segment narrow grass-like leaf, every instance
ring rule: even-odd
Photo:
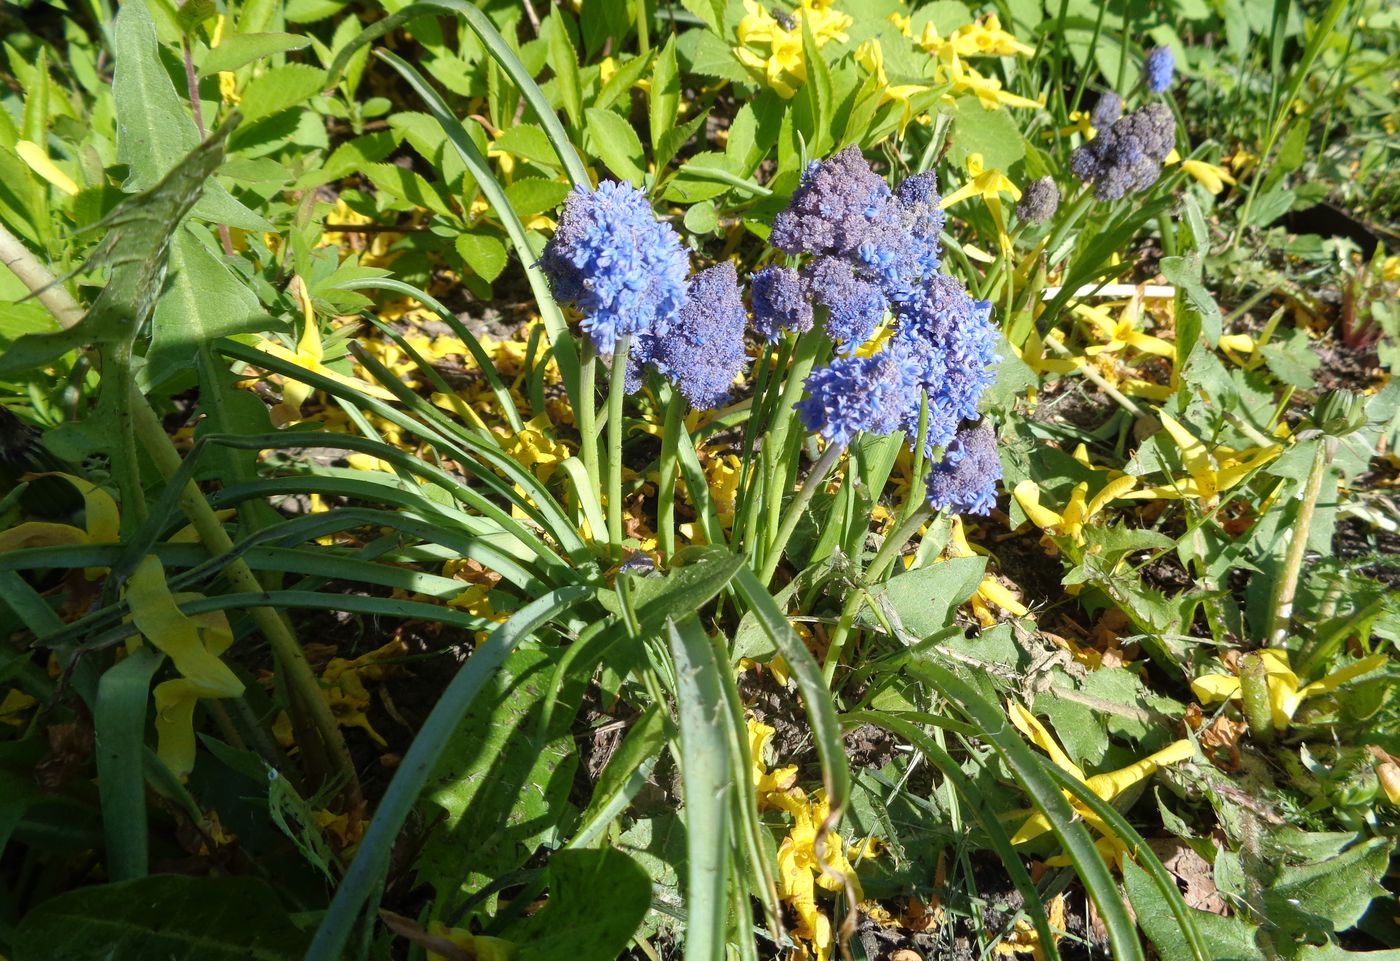
[[[729,837],[730,793],[736,788],[730,778],[732,763],[729,742],[724,732],[726,708],[721,685],[727,666],[693,614],[668,625],[667,638],[675,669],[685,820],[687,831],[685,961],[724,961],[727,905],[726,886]]]
[[[578,353],[567,325],[550,291],[548,281],[538,266],[523,225],[485,158],[442,98],[411,65],[391,53],[379,50],[378,55],[399,73],[424,101],[429,111],[442,127],[503,225],[523,265],[541,317],[546,325],[565,386],[575,410],[579,409],[583,399],[580,394]],[[591,183],[585,178],[581,183],[586,187]]]
[[[912,722],[901,717],[882,711],[855,711],[842,716],[843,725],[848,729],[868,723],[887,729],[920,750],[941,773],[967,805],[985,832],[991,845],[1001,860],[1011,880],[1024,899],[1027,913],[1036,929],[1041,948],[1048,946],[1048,957],[1053,961],[1059,957],[1054,937],[1047,920],[1047,910],[1034,883],[1011,843],[1010,837],[995,815],[987,809],[983,797],[955,760],[933,739]]]
[[[106,870],[111,881],[124,881],[146,876],[148,866],[148,823],[146,807],[143,757],[145,746],[144,738],[151,680],[163,658],[144,647],[114,664],[103,673],[98,685],[93,717],[97,774],[107,852]]]
[[[1083,824],[1076,820],[1073,810],[1052,778],[1045,773],[1041,760],[1008,722],[999,705],[985,697],[953,671],[929,660],[910,666],[911,672],[923,675],[977,726],[979,736],[991,744],[1009,767],[1038,810],[1043,813],[1103,919],[1115,957],[1119,961],[1142,961],[1143,953],[1134,926],[1112,876]]]
[[[1042,766],[1049,775],[1093,811],[1128,848],[1133,859],[1151,878],[1184,936],[1194,961],[1210,961],[1211,951],[1178,887],[1177,882],[1145,840],[1113,806],[1095,794],[1086,785],[1042,758]]]
[[[467,710],[497,672],[507,655],[524,639],[574,604],[582,603],[593,591],[585,586],[567,586],[551,592],[522,608],[502,625],[463,664],[423,724],[394,775],[306,954],[305,961],[340,961],[352,933],[366,911],[372,915],[393,845],[450,739]]]
[[[798,686],[822,765],[824,784],[828,796],[833,824],[848,800],[850,789],[850,774],[840,727],[831,695],[825,684],[821,669],[776,602],[751,569],[744,565],[736,574],[736,588],[786,662]]]
[[[591,801],[581,817],[579,826],[566,848],[588,847],[605,832],[609,824],[624,812],[649,778],[666,739],[667,718],[656,704],[651,704],[632,726],[598,778]]]

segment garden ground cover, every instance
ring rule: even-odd
[[[177,958],[954,958],[1389,959],[1400,946],[1394,854],[1400,774],[1395,655],[1400,421],[1396,139],[1400,20],[1380,2],[842,2],[561,3],[130,0],[114,5],[10,4],[0,19],[0,766],[0,961]]]

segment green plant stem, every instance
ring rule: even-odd
[[[899,516],[899,524],[907,521],[924,501],[920,490],[923,481],[925,469],[925,450],[929,419],[928,398],[927,391],[922,391],[921,395],[920,410],[917,434],[913,448],[913,460],[911,470],[910,488]]]
[[[590,484],[595,491],[602,491],[602,478],[600,469],[599,448],[596,421],[596,381],[597,353],[590,338],[584,337],[579,379],[579,394],[575,417],[580,437],[580,455]],[[596,541],[604,532],[592,530],[591,538]]]
[[[1293,607],[1316,505],[1327,469],[1331,462],[1332,450],[1331,438],[1324,437],[1320,439],[1304,488],[1297,515],[1292,527],[1291,539],[1284,563],[1275,581],[1269,608],[1271,614],[1265,643],[1271,647],[1282,647],[1287,638]]]
[[[316,677],[289,626],[272,607],[251,608],[252,618],[272,646],[281,672],[314,721],[319,738],[332,758],[336,775],[344,778],[347,807],[357,806],[361,798],[358,777],[338,725]],[[81,321],[86,312],[43,264],[0,223],[0,259],[19,277],[64,328],[71,328]],[[180,469],[181,457],[147,400],[132,385],[130,401],[134,434],[164,478],[174,475]],[[197,485],[191,480],[179,497],[179,505],[194,527],[203,545],[212,555],[229,554],[235,546]],[[224,574],[237,591],[262,593],[263,588],[242,558],[229,562]]]
[[[649,52],[650,46],[648,17],[647,0],[635,0],[634,6],[638,41],[638,54],[644,56]]]
[[[763,453],[766,471],[762,509],[768,513],[769,521],[764,558],[765,567],[778,535],[783,496],[787,491],[789,482],[788,459],[784,456],[790,431],[797,417],[795,406],[805,386],[805,382],[823,347],[824,335],[814,330],[800,336],[795,346],[792,359],[773,416],[771,432],[764,440]]]
[[[615,563],[622,559],[622,501],[621,486],[622,464],[623,416],[627,360],[630,346],[630,336],[623,336],[618,339],[612,359],[608,399],[608,463],[607,518],[610,553]]]
[[[856,616],[868,595],[868,588],[882,579],[892,565],[903,547],[934,512],[925,502],[887,538],[861,578],[859,587],[849,593],[837,624],[830,638],[823,670],[825,683],[830,686]]]
[[[685,402],[678,392],[673,391],[666,407],[663,426],[661,454],[659,460],[657,532],[663,558],[668,560],[674,555],[676,542],[675,507],[677,464],[677,453],[680,431],[684,429],[684,412]]]
[[[1080,193],[1071,203],[1067,214],[1050,235],[1050,239],[1045,248],[1050,265],[1053,266],[1057,263],[1056,254],[1068,235],[1072,231],[1094,203],[1095,199],[1092,187],[1086,183],[1081,189]]]
[[[776,537],[773,541],[759,576],[760,582],[766,586],[774,574],[786,547],[803,513],[817,490],[845,450],[845,446],[833,444],[828,446],[821,458],[811,470],[798,493],[783,513]]]

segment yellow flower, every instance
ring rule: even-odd
[[[707,458],[704,467],[712,502],[715,507],[721,526],[727,530],[731,528],[735,517],[742,462],[737,455],[729,454],[723,456]]]
[[[278,343],[264,339],[254,346],[261,351],[311,372],[382,400],[395,400],[394,395],[382,387],[357,378],[348,377],[331,370],[323,364],[324,353],[319,328],[309,294],[298,277],[295,287],[302,302],[304,316],[303,331],[294,352]],[[314,391],[312,387],[294,379],[284,378],[282,402],[273,411],[274,418],[282,427],[302,419],[301,407]]]
[[[1046,341],[1052,341],[1063,347],[1063,336],[1056,330],[1049,331],[1044,340],[1033,327],[1024,342],[1019,349],[1013,345],[1012,349],[1020,359],[1038,373],[1071,373],[1080,366],[1080,358],[1060,357],[1057,353],[1046,353]]]
[[[811,30],[815,44],[820,47],[831,41],[845,42],[850,38],[846,32],[853,22],[853,18],[832,9],[830,0],[802,0],[800,7],[780,21],[762,4],[754,0],[743,0],[746,12],[737,29],[738,47],[734,48],[735,55],[748,69],[763,76],[766,83],[785,99],[793,96],[797,86],[806,79],[803,45],[803,23]]]
[[[120,519],[117,503],[109,494],[86,479],[64,473],[54,472],[28,475],[31,480],[49,476],[61,478],[78,490],[84,501],[84,529],[61,523],[34,521],[22,523],[0,533],[0,555],[20,549],[76,544],[115,544],[119,541]],[[90,581],[106,573],[107,568],[88,568],[84,572]]]
[[[1141,315],[1141,300],[1135,297],[1123,304],[1076,305],[1072,310],[1076,315],[1088,321],[1105,341],[1085,348],[1085,355],[1092,356],[1100,353],[1120,351],[1129,346],[1141,352],[1174,359],[1176,351],[1174,344],[1139,331],[1137,325]],[[1115,319],[1112,310],[1118,306],[1123,308]]]
[[[799,920],[791,933],[799,942],[800,956],[825,961],[831,957],[833,942],[831,922],[816,904],[816,888],[837,891],[850,888],[857,902],[863,899],[861,887],[839,836],[832,830],[823,835],[822,858],[817,853],[818,831],[828,818],[829,806],[824,791],[818,790],[808,798],[802,790],[796,788],[786,792],[769,795],[773,806],[783,809],[793,817],[793,824],[778,850],[778,884],[780,897],[788,902]],[[874,856],[873,847],[862,852],[867,856]],[[810,942],[810,954],[802,942]]]
[[[998,16],[992,12],[979,21],[957,28],[947,42],[957,54],[964,57],[973,56],[1011,56],[1015,55],[1030,56],[1035,52],[1033,48],[1017,40],[1008,32],[1002,29]]]
[[[763,759],[766,746],[775,732],[773,728],[749,716],[747,724],[756,796],[760,810],[773,805],[769,798],[773,793],[781,794],[792,788],[796,782],[798,769],[794,764],[769,772]]]
[[[939,206],[945,210],[966,199],[980,194],[992,215],[1004,253],[1009,253],[1010,239],[1006,232],[1001,199],[1001,193],[1007,193],[1014,200],[1020,200],[1022,194],[1019,188],[999,169],[986,169],[981,153],[972,153],[967,157],[966,168],[970,179],[964,185],[942,199]]]
[[[200,595],[170,593],[160,561],[152,554],[140,561],[125,585],[124,595],[130,609],[132,622],[144,638],[169,657],[180,677],[157,684],[154,690],[158,757],[180,778],[192,771],[196,757],[193,715],[197,701],[204,698],[227,698],[241,695],[245,686],[219,658],[233,642],[233,634],[222,611],[215,611],[191,617],[179,610],[178,603]]]
[[[1091,140],[1095,137],[1097,132],[1091,121],[1091,112],[1076,110],[1070,113],[1068,117],[1070,124],[1055,131],[1044,131],[1042,136],[1048,139],[1057,136],[1069,136],[1077,133],[1086,140]]]
[[[1183,159],[1174,148],[1162,162],[1166,165],[1180,163],[1183,171],[1201,183],[1211,195],[1219,194],[1224,188],[1225,184],[1236,185],[1236,180],[1226,167],[1195,159]]]
[[[1073,489],[1068,503],[1062,514],[1040,504],[1040,499],[1043,492],[1033,480],[1027,479],[1019,482],[1012,493],[1031,522],[1050,535],[1069,538],[1076,547],[1084,544],[1083,530],[1086,524],[1114,500],[1127,496],[1136,483],[1136,478],[1125,474],[1109,481],[1092,499],[1088,499],[1088,482],[1080,482]]]
[[[221,71],[218,75],[218,79],[221,96],[225,103],[232,105],[238,104],[241,98],[238,92],[237,78],[236,73],[229,71]],[[227,17],[221,13],[217,18],[215,28],[210,40],[210,46],[211,50],[220,44],[227,22]]]
[[[951,45],[943,44],[933,53],[938,59],[935,71],[936,82],[951,84],[953,94],[969,92],[975,94],[985,109],[996,109],[1002,106],[1021,107],[1039,109],[1044,105],[1040,102],[1016,95],[1004,90],[1000,81],[994,78],[984,76],[973,68],[963,63],[962,59]]]
[[[1282,444],[1238,450],[1221,445],[1209,449],[1179,422],[1164,412],[1158,412],[1163,426],[1179,453],[1189,476],[1175,479],[1169,484],[1137,490],[1122,496],[1147,499],[1170,498],[1199,498],[1210,506],[1216,502],[1220,494],[1226,492],[1255,470],[1277,457],[1284,449]]]
[[[366,714],[371,702],[371,696],[364,682],[381,680],[385,673],[384,660],[404,655],[407,649],[403,642],[397,638],[383,646],[354,659],[332,658],[321,673],[321,684],[332,711],[341,727],[360,727],[381,748],[387,746],[387,742],[371,725]]]
[[[1030,611],[995,576],[988,574],[982,580],[970,601],[974,615],[984,627],[994,626],[1000,619],[990,610],[993,606],[1004,610],[1014,617],[1025,617]],[[949,543],[945,551],[948,557],[973,557],[985,553],[971,546],[967,541],[962,518],[955,514],[951,520]]]
[[[1389,659],[1381,653],[1364,658],[1317,681],[1304,685],[1291,668],[1287,651],[1275,648],[1266,648],[1258,652],[1263,662],[1269,700],[1275,728],[1285,730],[1304,701],[1316,695],[1333,691],[1350,681],[1369,673],[1386,664]],[[1240,677],[1234,675],[1212,674],[1193,679],[1190,688],[1203,705],[1228,700],[1238,700],[1242,697]]]
[[[1010,935],[995,945],[993,950],[996,955],[1007,958],[1013,957],[1017,954],[1031,954],[1038,961],[1046,956],[1034,923],[1022,917],[1016,920]],[[1060,940],[1061,932],[1065,930],[1065,921],[1066,895],[1062,893],[1053,898],[1047,906],[1047,922],[1056,943]]]
[[[1218,345],[1221,350],[1231,361],[1243,367],[1247,362],[1239,355],[1252,354],[1258,345],[1251,335],[1244,333],[1239,334],[1225,334],[1220,337]]]
[[[39,703],[36,698],[17,689],[9,689],[0,703],[0,725],[7,725],[18,729],[24,726],[23,712]]]
[[[1017,729],[1048,754],[1054,765],[1082,783],[1095,795],[1106,802],[1111,802],[1125,791],[1155,774],[1159,769],[1192,758],[1195,749],[1191,741],[1184,739],[1175,741],[1163,749],[1118,770],[1087,777],[1081,769],[1071,761],[1054,737],[1029,710],[1016,701],[1009,701],[1007,707],[1009,718]],[[1111,852],[1119,858],[1127,849],[1100,818],[1068,791],[1064,794],[1076,812],[1107,841]],[[1036,812],[1023,823],[1012,839],[1013,844],[1025,843],[1051,830],[1050,820],[1043,814]]]
[[[896,102],[902,105],[898,129],[899,136],[903,138],[908,124],[914,116],[911,98],[929,89],[927,85],[915,84],[890,84],[885,70],[883,49],[878,39],[870,39],[861,44],[856,53],[856,61],[875,77],[881,93],[880,103]]]

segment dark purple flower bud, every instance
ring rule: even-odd
[[[1018,218],[1024,222],[1031,224],[1044,224],[1054,215],[1060,200],[1060,192],[1053,178],[1047,175],[1029,184],[1025,189],[1016,209]]]
[[[1112,200],[1150,187],[1160,175],[1162,162],[1175,146],[1175,124],[1170,109],[1161,103],[1152,103],[1120,118],[1090,142],[1078,148],[1071,154],[1070,167],[1075,176],[1082,181],[1093,183],[1096,196],[1102,200]]]

